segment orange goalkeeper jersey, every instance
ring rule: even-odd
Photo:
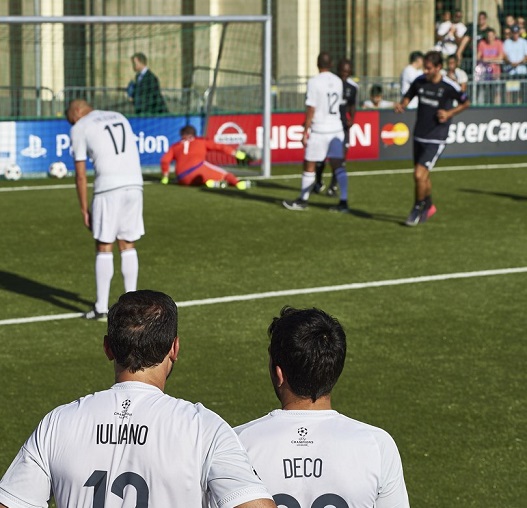
[[[219,151],[229,155],[233,156],[236,150],[231,146],[220,144],[201,138],[193,138],[189,140],[182,140],[170,146],[169,150],[161,157],[161,169],[163,174],[169,174],[171,161],[175,161],[176,165],[176,176],[178,180],[185,177],[195,169],[199,168],[206,159],[206,155],[208,151]]]

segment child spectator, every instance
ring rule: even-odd
[[[379,84],[373,84],[370,90],[370,99],[363,102],[363,108],[372,109],[385,109],[394,107],[394,103],[383,99],[383,87]]]

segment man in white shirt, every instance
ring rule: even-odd
[[[289,508],[309,507],[362,508],[408,508],[409,504],[400,456],[392,437],[383,430],[349,418],[332,409],[331,392],[343,369],[346,355],[346,336],[338,321],[321,310],[283,308],[280,317],[274,319],[270,326],[269,366],[272,383],[282,408],[235,429],[248,452],[251,462],[262,480],[272,494],[277,505]]]
[[[84,224],[92,232],[96,245],[95,277],[96,281],[96,300],[93,309],[84,314],[83,318],[101,321],[106,320],[109,302],[110,286],[114,271],[113,258],[113,246],[117,239],[121,260],[121,270],[123,277],[125,291],[134,291],[137,287],[139,264],[135,243],[145,233],[142,214],[143,206],[143,183],[139,153],[136,142],[136,137],[127,119],[119,112],[94,110],[85,100],[76,99],[70,103],[66,115],[72,126],[70,134],[75,166],[77,192]],[[86,169],[86,160],[92,158],[95,174],[94,191],[91,212],[89,208]]]
[[[404,96],[410,87],[410,86],[416,78],[423,74],[423,64],[424,54],[420,51],[413,51],[409,56],[409,64],[404,68],[400,78],[401,84],[401,95]],[[415,97],[406,108],[409,109],[415,109],[418,105],[418,101]]]
[[[116,384],[107,390],[83,397],[76,401],[56,408],[46,416],[23,446],[0,482],[0,508],[26,508],[45,507],[52,492],[58,508],[97,508],[160,507],[183,508],[206,506],[209,500],[224,508],[277,508],[249,463],[247,455],[232,429],[217,415],[202,406],[166,395],[163,391],[179,352],[177,308],[172,299],[163,293],[144,290],[124,294],[108,313],[108,333],[104,339],[104,352],[114,366]]]
[[[306,101],[306,112],[302,142],[305,148],[300,197],[292,201],[283,201],[283,206],[289,210],[302,211],[308,209],[308,200],[316,182],[315,168],[318,161],[329,160],[340,190],[340,202],[329,210],[344,213],[349,213],[347,202],[347,174],[344,165],[344,131],[341,119],[340,107],[343,101],[343,83],[341,79],[330,71],[332,64],[330,55],[325,52],[321,52],[316,60],[319,74],[309,79],[307,86]]]

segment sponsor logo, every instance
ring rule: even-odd
[[[247,139],[247,135],[239,125],[233,122],[226,122],[219,127],[214,137],[214,141],[217,143],[237,145],[246,143]]]
[[[26,157],[33,158],[37,158],[45,156],[48,150],[42,146],[42,140],[39,136],[33,135],[29,135],[28,143],[27,147],[21,150],[21,154]]]
[[[461,144],[468,143],[473,144],[490,142],[490,143],[522,141],[527,141],[527,121],[521,122],[506,122],[495,118],[487,122],[479,123],[468,123],[460,122],[451,124],[446,142],[450,144],[453,143]]]
[[[401,146],[407,143],[410,133],[408,126],[405,124],[400,122],[395,124],[386,124],[381,130],[381,139],[385,145],[396,145]]]
[[[130,399],[126,399],[121,405],[122,409],[122,411],[114,412],[114,415],[119,417],[120,419],[124,419],[128,418],[132,416],[132,413],[129,413],[128,410],[131,404],[131,400]]]

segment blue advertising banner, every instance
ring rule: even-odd
[[[64,119],[52,119],[50,120],[16,121],[0,122],[0,171],[11,164],[17,164],[22,169],[22,174],[43,173],[47,172],[51,163],[60,161],[65,163],[70,172],[74,169],[74,163],[70,151],[70,124]],[[189,123],[193,125],[200,135],[202,130],[202,118],[198,116],[188,117],[177,117],[146,118],[131,118],[130,123],[135,134],[142,166],[153,166],[158,167],[162,154],[166,152],[171,144],[179,140],[179,132],[182,127]]]

